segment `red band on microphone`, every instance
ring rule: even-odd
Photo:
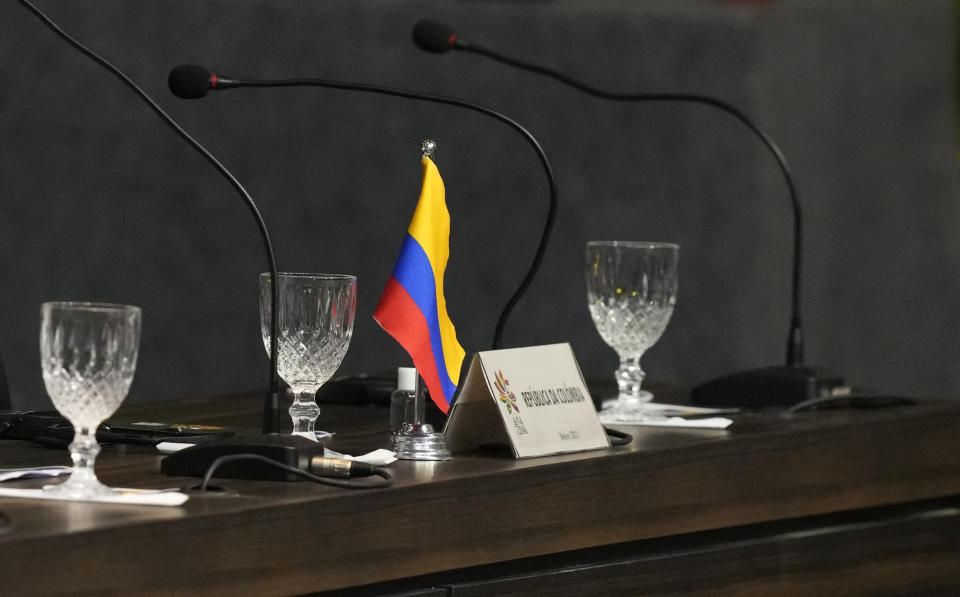
[[[211,74],[210,77],[210,85],[211,89],[216,89],[217,83],[217,75],[215,74]]]

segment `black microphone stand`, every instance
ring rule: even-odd
[[[384,95],[460,107],[492,117],[508,125],[521,134],[536,152],[545,173],[549,188],[549,205],[548,212],[538,245],[529,269],[517,289],[509,299],[497,321],[492,346],[494,350],[502,348],[504,328],[512,310],[531,284],[539,269],[545,254],[556,217],[558,196],[553,170],[545,153],[537,140],[526,128],[507,116],[490,108],[464,100],[438,95],[368,84],[309,78],[266,80],[239,79],[209,75],[209,90],[220,90],[245,87],[292,87],[307,86],[367,92]],[[180,96],[196,98],[205,95],[201,90],[195,90],[194,94]],[[196,70],[203,67],[180,67]]]
[[[2,358],[0,354],[0,410],[8,410],[12,408],[12,403]]]
[[[94,52],[68,34],[46,15],[27,0],[18,0],[26,9],[32,13],[63,40],[112,74],[131,90],[179,136],[204,157],[230,184],[240,195],[254,218],[263,242],[272,279],[277,281],[277,265],[270,237],[260,211],[250,195],[233,174],[174,120],[143,90],[124,73],[107,60]],[[270,336],[271,340],[269,386],[264,402],[262,425],[263,433],[279,433],[280,410],[279,387],[277,368],[278,352],[278,316],[277,305],[279,296],[278,285],[273,283],[271,295],[271,323]]]
[[[440,53],[453,49],[478,54],[519,69],[549,77],[587,94],[607,100],[626,102],[684,102],[712,106],[734,117],[750,129],[762,142],[775,158],[787,185],[793,212],[793,255],[791,313],[788,334],[785,366],[768,367],[730,374],[695,387],[692,392],[692,399],[696,404],[752,407],[787,406],[846,390],[843,379],[838,375],[823,369],[804,366],[804,342],[801,317],[802,249],[802,215],[798,192],[785,157],[776,143],[743,112],[731,104],[710,96],[684,93],[619,93],[603,90],[573,78],[554,69],[520,60],[460,39],[447,26],[429,21],[421,21],[414,27],[414,39],[417,45],[426,51]]]

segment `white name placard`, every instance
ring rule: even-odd
[[[460,394],[453,406],[444,429],[447,446],[454,452],[469,450],[485,444],[505,444],[511,446],[515,459],[603,448],[611,446],[600,422],[570,345],[565,343],[551,345],[479,352],[472,360]]]

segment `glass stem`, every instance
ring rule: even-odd
[[[289,413],[293,422],[293,434],[313,434],[315,430],[315,423],[320,413],[320,409],[316,402],[315,396],[316,390],[295,390],[293,403],[289,409]]]
[[[95,460],[101,449],[96,440],[93,429],[86,427],[82,427],[77,430],[73,441],[69,446],[73,467],[72,473],[68,481],[72,485],[99,484],[94,471]]]
[[[621,358],[619,369],[615,372],[619,393],[619,400],[626,402],[641,402],[640,391],[645,375],[640,365],[640,359],[638,355],[637,357]]]

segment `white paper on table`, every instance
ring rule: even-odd
[[[129,489],[123,488],[113,488],[117,493],[93,498],[86,500],[76,500],[48,493],[42,489],[0,488],[0,497],[70,501],[84,501],[102,503],[159,506],[180,506],[189,499],[189,495],[175,491]]]
[[[715,408],[699,407],[688,405],[678,405],[652,402],[648,402],[643,404],[642,408],[649,413],[665,416],[677,416],[681,417],[720,414],[729,414],[738,413],[740,409],[734,408]]]
[[[377,466],[385,466],[391,464],[397,460],[395,452],[384,449],[378,449],[363,455],[357,456],[352,456],[344,454],[325,448],[324,453],[324,457],[329,458],[339,458],[361,462]]]
[[[159,451],[165,454],[171,454],[180,451],[180,450],[192,447],[199,444],[176,442],[158,442],[155,446]]]
[[[600,417],[605,424],[654,426],[663,427],[709,429],[725,429],[733,423],[732,419],[720,417],[700,418],[689,419],[677,416],[670,417],[654,415],[640,416],[635,418],[624,415],[614,416],[605,416],[602,411]]]
[[[391,464],[397,460],[395,453],[385,449],[379,449],[363,455],[354,457],[350,455],[344,454],[325,448],[324,451],[324,457],[333,458],[340,458],[362,462],[377,466],[385,466]],[[191,447],[196,444],[172,442],[161,442],[155,445],[158,450],[165,454],[170,454]]]
[[[48,466],[44,467],[23,468],[9,469],[0,469],[0,482],[9,480],[50,477],[55,477],[61,475],[70,473],[73,468],[66,466]]]
[[[320,440],[329,438],[335,435],[331,432],[317,430],[313,432],[296,432],[291,434],[302,437],[303,437],[312,441],[319,442]]]

